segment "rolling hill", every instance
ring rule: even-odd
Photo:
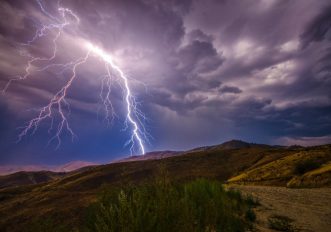
[[[42,183],[51,181],[64,176],[66,174],[61,172],[42,171],[34,172],[29,172],[21,171],[8,175],[4,176],[0,176],[0,189],[10,187],[28,185]]]
[[[148,182],[155,179],[160,173],[175,182],[183,182],[201,177],[209,179],[216,179],[220,181],[241,184],[253,184],[285,186],[296,178],[301,181],[319,183],[312,186],[330,186],[329,177],[329,163],[331,159],[331,146],[327,145],[307,148],[297,147],[281,147],[246,143],[241,141],[231,141],[224,144],[203,148],[194,149],[164,158],[119,162],[91,167],[80,171],[70,172],[60,178],[55,178],[44,183],[0,189],[0,231],[20,231],[33,220],[37,218],[51,217],[55,220],[69,225],[73,228],[78,228],[84,218],[84,209],[97,199],[99,193],[105,188],[112,188]],[[320,162],[315,169],[308,169],[302,173],[296,173],[296,167],[304,160],[312,160]],[[321,173],[326,180],[317,181]],[[293,183],[293,187],[300,186]]]
[[[4,165],[0,166],[0,177],[6,175],[12,174],[18,172],[38,172],[42,171],[59,172],[69,172],[88,166],[92,166],[97,165],[97,163],[82,161],[76,160],[78,161],[74,161],[61,165],[10,165]]]
[[[259,162],[241,173],[240,174],[229,179],[229,183],[256,185],[286,186],[289,187],[316,187],[331,186],[331,154],[330,146],[320,146],[322,147],[308,148],[302,148],[294,149],[295,152],[275,160],[263,164]]]

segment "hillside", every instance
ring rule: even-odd
[[[273,146],[263,144],[249,143],[244,141],[238,140],[230,140],[219,145],[209,146],[195,148],[189,151],[190,152],[214,150],[226,150],[233,149],[252,148],[272,148]]]
[[[20,186],[27,185],[42,183],[57,179],[64,176],[65,174],[66,173],[56,172],[45,171],[33,172],[28,172],[20,171],[22,172],[18,172],[8,175],[4,176],[0,176],[0,189],[10,187]]]
[[[264,178],[255,178],[254,183],[284,185],[293,177],[291,170],[294,164],[305,157],[314,157],[322,162],[330,162],[330,145],[307,148],[296,148],[276,147],[261,145],[237,148],[225,148],[220,145],[204,150],[199,149],[189,151],[183,154],[161,159],[156,159],[114,163],[105,165],[94,166],[82,171],[69,173],[61,178],[55,179],[48,182],[34,185],[7,188],[0,190],[0,231],[19,231],[36,218],[50,217],[67,224],[74,228],[79,228],[80,222],[84,217],[84,209],[97,199],[98,193],[107,186],[111,188],[149,182],[161,173],[166,173],[169,179],[176,182],[184,182],[201,177],[209,179],[214,179],[225,182],[229,179],[233,182],[244,183],[242,176],[260,176]],[[319,171],[315,170],[316,173],[324,172],[324,169]],[[329,182],[323,182],[323,185],[329,185]],[[319,168],[324,168],[323,163]],[[276,174],[276,178],[271,177]]]
[[[98,165],[97,163],[82,161],[76,160],[78,161],[72,161],[68,163],[66,163],[62,165],[1,165],[0,168],[0,177],[6,175],[12,174],[18,172],[38,172],[42,171],[59,172],[70,172],[84,167]]]
[[[117,163],[120,162],[139,161],[146,160],[162,159],[174,156],[182,155],[183,153],[184,152],[176,151],[157,151],[153,152],[150,152],[143,155],[140,155],[132,156],[119,160],[115,161],[113,161]]]
[[[314,187],[331,186],[331,146],[318,146],[320,147],[308,148],[302,148],[294,149],[295,152],[276,160],[270,162],[264,163],[259,162],[238,175],[229,179],[229,183],[245,184],[252,185],[269,185],[276,186],[299,187]]]
[[[48,181],[54,179],[53,176],[62,176],[66,173],[70,174],[70,172],[76,171],[76,170],[80,172],[91,168],[94,166],[98,166],[94,163],[81,161],[75,161],[63,165],[57,166],[39,166],[35,165],[21,166],[9,166],[0,168],[4,172],[1,174],[8,173],[13,173],[17,170],[22,173],[5,176],[0,176],[0,189],[4,187],[12,187],[32,184],[36,184]],[[243,148],[272,148],[271,146],[248,143],[242,141],[236,140],[232,140],[219,145],[198,148],[187,151],[158,151],[146,153],[145,155],[135,156],[130,156],[126,158],[115,161],[112,163],[117,163],[137,161],[156,160],[163,159],[171,157],[200,152],[215,151],[227,150]],[[50,176],[48,179],[46,176],[46,174]]]

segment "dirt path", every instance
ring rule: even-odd
[[[268,219],[273,215],[282,215],[294,220],[292,223],[296,231],[331,232],[331,188],[303,189],[291,189],[283,187],[248,186],[234,186],[244,193],[250,194],[258,198],[261,205],[257,207],[255,211],[257,216],[257,229],[260,231],[274,231],[268,228]]]

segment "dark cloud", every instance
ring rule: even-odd
[[[177,69],[181,72],[183,72],[186,76],[191,77],[191,75],[196,75],[212,71],[219,67],[223,61],[218,55],[216,50],[210,42],[206,42],[197,40],[194,40],[193,42],[186,46],[180,49],[178,53],[178,60]]]
[[[141,109],[149,118],[147,126],[154,139],[149,146],[148,150],[167,149],[181,149],[220,142],[232,137],[257,142],[281,142],[314,140],[323,141],[330,136],[331,114],[330,80],[331,64],[330,27],[331,7],[328,0],[313,1],[305,0],[280,1],[274,0],[221,1],[211,0],[172,0],[168,1],[154,0],[121,0],[75,1],[61,1],[62,6],[72,9],[81,19],[80,23],[66,28],[58,41],[58,55],[52,60],[56,63],[64,63],[83,55],[83,41],[88,40],[107,50],[132,79],[130,83]],[[101,81],[104,74],[103,66],[98,59],[90,58],[86,65],[77,69],[77,76],[68,92],[68,101],[71,106],[69,121],[79,138],[75,143],[71,143],[69,134],[63,133],[63,145],[60,150],[54,150],[52,146],[44,148],[51,135],[48,134],[49,122],[42,124],[34,136],[25,138],[22,143],[14,144],[19,127],[23,125],[38,113],[38,109],[46,104],[68,79],[72,73],[68,70],[60,74],[55,67],[39,73],[38,68],[47,64],[46,60],[35,62],[31,69],[32,75],[25,80],[14,82],[0,101],[0,147],[6,154],[1,157],[1,162],[41,162],[52,156],[51,162],[59,162],[72,159],[107,160],[128,152],[128,148],[123,148],[129,132],[123,132],[124,111],[121,85],[115,83],[112,88],[111,97],[118,116],[113,123],[112,129],[104,123],[104,111],[100,102]],[[53,32],[30,46],[21,46],[23,42],[30,40],[42,22],[51,22],[50,18],[41,12],[37,3],[20,0],[11,1],[7,0],[0,3],[0,88],[4,87],[9,79],[26,71],[27,55],[52,56],[52,46],[48,46]],[[43,0],[45,10],[58,17],[57,2]],[[65,113],[70,113],[66,107]]]
[[[206,34],[202,31],[200,29],[196,29],[192,31],[188,33],[187,32],[187,36],[190,42],[192,42],[196,40],[202,42],[209,42],[209,43],[213,41],[213,40],[212,36]]]
[[[320,42],[324,40],[331,40],[331,5],[327,7],[326,6],[323,10],[316,18],[309,23],[305,29],[305,31],[301,34],[300,38],[302,43],[302,47],[304,48],[308,46],[309,46],[310,43],[315,42]]]
[[[317,16],[309,23],[300,37],[301,41],[301,48],[307,50],[314,50],[318,49],[318,53],[316,55],[316,59],[313,68],[315,78],[321,82],[328,82],[326,86],[330,86],[331,70],[331,5],[320,11],[322,12]]]
[[[239,88],[234,86],[224,86],[222,87],[218,90],[222,93],[231,93],[238,94],[242,92],[243,91]]]

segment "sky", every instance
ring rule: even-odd
[[[0,88],[4,90],[9,80],[25,74],[30,57],[51,57],[57,29],[51,28],[27,46],[43,25],[54,23],[56,19],[61,18],[59,7],[70,9],[79,19],[79,23],[72,15],[66,14],[64,19],[71,23],[64,28],[56,42],[57,52],[52,64],[63,64],[82,58],[86,52],[86,40],[108,53],[128,78],[130,89],[136,100],[136,108],[146,116],[134,115],[134,119],[138,121],[146,151],[167,150],[183,150],[206,145],[218,144],[231,139],[238,139],[250,142],[286,145],[297,144],[306,146],[331,143],[331,2],[327,0],[171,0],[63,0],[59,2],[48,0],[0,0]],[[60,133],[61,145],[57,147],[58,140],[52,140],[61,117],[54,106],[53,125],[51,119],[43,120],[35,131],[31,130],[18,142],[19,135],[27,125],[66,83],[72,74],[69,68],[61,71],[58,67],[39,71],[51,62],[46,60],[33,62],[29,70],[31,74],[23,80],[13,81],[0,97],[0,164],[59,164],[75,160],[83,160],[97,162],[108,162],[130,154],[130,146],[125,146],[132,133],[132,124],[126,124],[125,90],[116,70],[110,70],[114,79],[109,97],[113,105],[114,120],[108,120],[100,93],[106,68],[99,56],[91,55],[85,63],[77,68],[76,77],[67,92],[65,105],[63,111],[72,130],[76,136],[73,140],[66,128]],[[139,154],[137,147],[134,154]]]

